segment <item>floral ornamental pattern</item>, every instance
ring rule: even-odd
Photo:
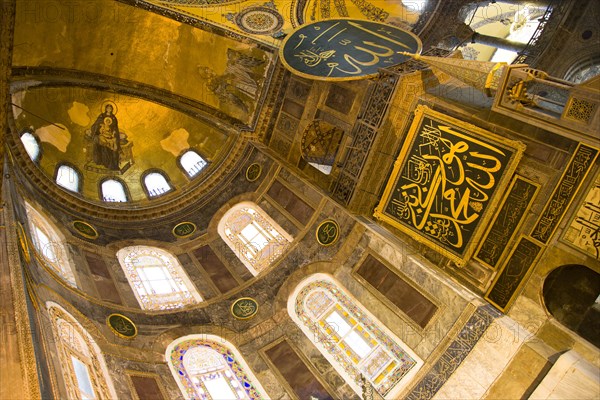
[[[244,370],[234,354],[229,348],[214,341],[199,339],[191,339],[177,344],[170,353],[169,363],[179,377],[181,383],[186,391],[186,399],[216,400],[211,395],[211,389],[217,385],[211,385],[211,381],[219,380],[227,385],[229,391],[236,396],[235,399],[258,400],[264,398],[250,377]]]
[[[312,340],[322,345],[344,371],[359,387],[361,383],[361,375],[365,377],[382,396],[386,395],[414,368],[418,365],[418,361],[400,346],[386,333],[378,327],[378,323],[365,314],[361,309],[332,282],[325,280],[316,280],[308,284],[299,291],[295,300],[295,313],[300,320],[312,333]]]
[[[114,398],[115,395],[107,380],[107,370],[103,357],[93,339],[77,321],[61,307],[53,303],[48,303],[48,310],[52,323],[52,329],[55,341],[66,388],[70,398],[76,399],[83,398]]]
[[[235,206],[226,213],[219,223],[219,233],[228,245],[251,272],[256,275],[265,269],[273,262],[282,255],[292,238],[280,227],[261,209],[255,203],[245,202]]]
[[[238,27],[246,33],[264,35],[276,33],[281,29],[284,23],[283,17],[275,10],[271,8],[257,6],[259,7],[250,7],[243,10],[235,16],[235,22]]]
[[[167,310],[174,309],[197,303],[202,300],[200,296],[175,257],[161,249],[145,246],[132,246],[120,250],[117,255],[126,276],[142,308],[148,310]]]

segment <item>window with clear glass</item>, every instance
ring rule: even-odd
[[[52,329],[57,352],[51,354],[57,354],[65,385],[69,399],[91,400],[117,398],[102,354],[96,343],[90,335],[72,315],[59,305],[52,302],[47,302],[47,309],[52,322]]]
[[[21,135],[21,140],[25,148],[25,149],[32,161],[36,162],[39,158],[40,152],[40,148],[39,144],[33,134],[26,132]]]
[[[305,334],[332,364],[340,374],[358,394],[362,394],[361,377],[365,378],[380,395],[387,399],[395,399],[404,386],[416,373],[423,363],[408,346],[390,332],[357,301],[350,296],[342,286],[329,276],[324,274],[315,274],[300,283],[288,300],[288,313]]]
[[[101,187],[101,192],[103,201],[110,202],[127,202],[127,196],[125,188],[123,183],[117,180],[113,179],[109,179],[102,182]]]
[[[185,399],[194,399],[209,400],[214,399],[243,400],[257,400],[267,398],[265,391],[260,385],[239,353],[231,344],[222,338],[211,335],[190,335],[176,340],[169,345],[166,352],[166,359]]]
[[[130,246],[118,251],[117,256],[132,289],[142,309],[151,310],[165,310],[178,308],[197,303],[202,300],[199,294],[180,264],[176,257],[161,249],[147,246]]]
[[[57,230],[50,221],[28,203],[24,203],[28,219],[32,242],[41,262],[50,268],[68,283],[72,286],[76,286],[75,278],[64,242]]]
[[[236,205],[226,212],[218,224],[218,231],[221,237],[250,271],[253,275],[257,275],[266,268],[284,252],[293,238],[274,221],[257,205],[251,202],[243,202]]]
[[[56,175],[56,183],[62,187],[73,192],[80,192],[80,176],[78,172],[73,168],[67,165],[59,165]]]
[[[200,171],[206,167],[207,163],[199,154],[192,150],[189,150],[183,154],[179,160],[182,167],[190,178],[196,176]]]
[[[172,188],[163,174],[156,172],[152,172],[145,175],[144,180],[144,184],[146,188],[149,197],[157,197],[169,192]]]

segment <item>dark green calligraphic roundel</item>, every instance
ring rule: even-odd
[[[193,234],[196,230],[197,229],[195,224],[191,222],[181,222],[174,227],[172,231],[173,235],[179,238],[184,238],[189,236]]]
[[[380,68],[388,67],[406,61],[409,57],[399,53],[404,52],[419,54],[423,45],[418,37],[412,33],[390,25],[371,21],[351,19],[329,19],[302,26],[286,37],[280,49],[280,57],[284,65],[293,73],[306,78],[331,81],[340,80],[353,80],[371,77],[377,74]]]
[[[336,242],[339,237],[339,232],[340,230],[338,225],[335,221],[331,220],[324,220],[318,227],[316,231],[316,236],[317,240],[321,245],[326,246],[332,245]]]
[[[134,338],[137,334],[137,328],[134,323],[130,319],[123,315],[119,314],[112,314],[107,317],[106,322],[110,329],[118,336],[123,338],[130,339]]]
[[[257,314],[258,310],[258,303],[254,299],[247,297],[237,299],[232,305],[231,308],[231,312],[233,316],[237,319],[247,319],[251,318]]]
[[[73,221],[72,225],[78,232],[81,236],[91,239],[95,239],[99,237],[98,233],[94,227],[88,223],[83,221],[75,220],[77,221]]]

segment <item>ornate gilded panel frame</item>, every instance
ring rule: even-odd
[[[378,206],[375,210],[374,217],[389,224],[439,252],[462,266],[471,256],[484,228],[493,215],[486,211],[494,209],[517,165],[525,148],[524,144],[497,136],[481,128],[432,110],[425,106],[417,106],[415,116]]]
[[[521,176],[515,175],[508,188],[500,206],[489,225],[477,250],[474,257],[483,264],[491,268],[496,268],[503,259],[508,249],[508,245],[519,230],[523,223],[527,214],[531,207],[540,187],[539,184]]]
[[[544,246],[524,235],[519,238],[518,242],[512,249],[502,269],[497,275],[492,284],[485,295],[485,299],[501,311],[506,312],[510,307],[527,280],[539,258],[542,253]]]

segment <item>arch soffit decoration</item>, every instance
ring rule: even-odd
[[[191,341],[210,342],[225,348],[233,353],[236,362],[241,367],[243,372],[248,375],[252,384],[259,393],[266,395],[267,393],[264,389],[251,368],[249,366],[240,352],[232,343],[220,336],[211,334],[191,334],[175,339],[166,347],[164,359],[167,363],[181,393],[187,399],[191,398],[188,391],[183,384],[180,377],[182,376],[175,368],[175,367],[171,361],[171,355],[179,345]]]
[[[89,332],[75,317],[59,304],[53,301],[47,301],[45,305],[46,312],[48,313],[49,318],[53,318],[52,314],[55,309],[57,312],[57,316],[65,321],[75,328],[78,334],[82,336],[85,341],[89,351],[93,352],[97,363],[96,367],[100,367],[100,371],[95,370],[94,372],[99,373],[101,378],[104,380],[105,388],[108,392],[106,394],[113,398],[117,398],[116,392],[114,386],[111,376],[106,365],[103,353],[93,336]],[[54,336],[58,334],[54,320],[52,320],[52,335]],[[57,341],[58,346],[64,346],[61,344]],[[67,371],[63,371],[63,377]],[[64,368],[62,364],[60,368]]]

